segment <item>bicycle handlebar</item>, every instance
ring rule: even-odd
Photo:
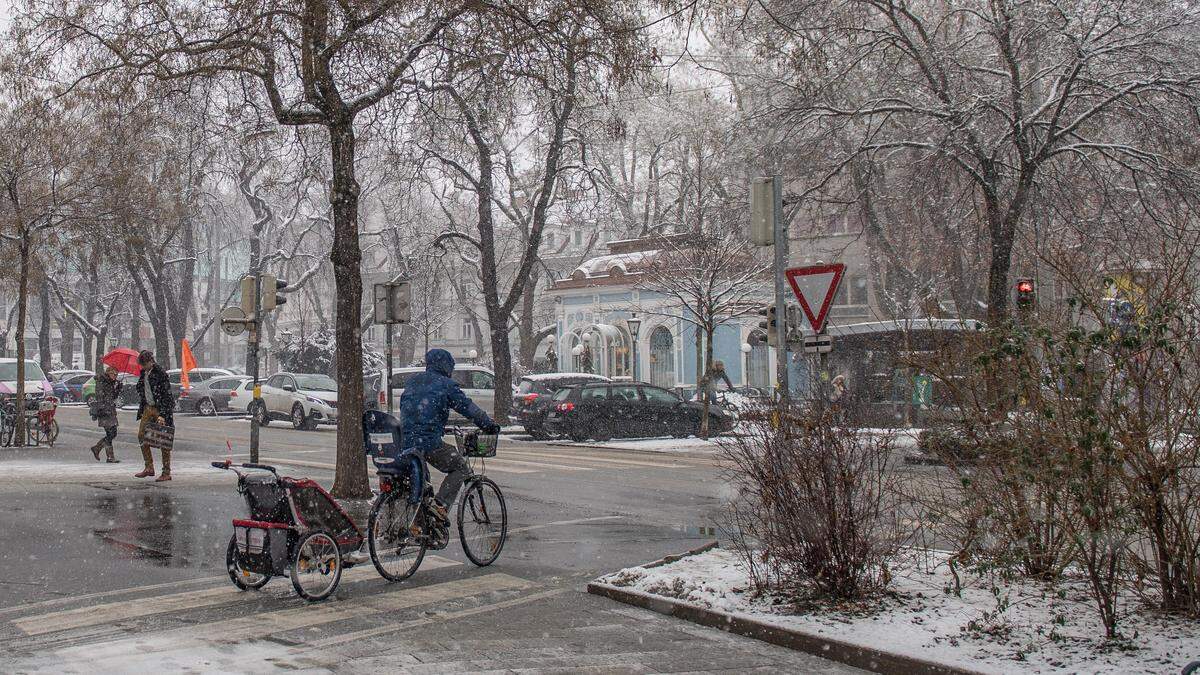
[[[269,465],[254,463],[243,463],[238,466],[246,469],[261,470],[268,471],[277,475],[275,467]],[[231,460],[227,460],[222,462],[215,461],[210,463],[215,468],[226,470],[236,470]]]

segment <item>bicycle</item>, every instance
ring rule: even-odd
[[[34,444],[39,445],[44,444],[53,448],[59,432],[59,427],[55,417],[59,401],[56,397],[48,396],[38,403],[37,410],[32,412],[26,419],[29,426],[31,438]]]
[[[450,541],[449,522],[434,515],[432,504],[434,491],[430,482],[428,466],[422,453],[410,449],[397,457],[373,457],[380,481],[380,492],[368,517],[367,538],[370,556],[378,572],[389,581],[402,581],[417,572],[427,550],[443,550]],[[498,559],[507,537],[507,509],[501,489],[484,474],[484,459],[495,456],[498,434],[483,434],[451,427],[457,446],[467,460],[470,473],[462,484],[456,518],[459,540],[468,559],[478,567],[488,566]]]

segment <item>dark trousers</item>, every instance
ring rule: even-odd
[[[470,472],[468,467],[457,447],[449,444],[443,443],[440,448],[428,451],[425,456],[428,463],[446,475],[437,493],[437,498],[442,504],[449,506],[453,503],[464,481]]]

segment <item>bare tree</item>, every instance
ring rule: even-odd
[[[697,389],[703,400],[701,436],[708,437],[710,397],[705,393],[713,375],[713,340],[717,328],[756,311],[765,295],[769,279],[769,266],[754,258],[753,247],[732,228],[713,224],[701,233],[661,237],[661,247],[641,266],[636,285],[640,289],[665,296],[672,301],[669,305],[642,305],[640,311],[679,319],[695,327],[698,347],[703,343],[703,363],[697,374]]]
[[[1132,9],[1116,1],[1068,5],[1045,3],[900,4],[875,0],[761,2],[728,23],[739,40],[750,37],[761,54],[758,73],[743,72],[762,88],[754,114],[772,127],[771,141],[805,159],[799,209],[859,161],[924,163],[963,177],[972,187],[972,216],[979,221],[987,245],[986,316],[994,326],[1006,318],[1013,248],[1028,217],[1039,179],[1068,163],[1115,164],[1130,172],[1158,173],[1172,165],[1169,140],[1157,133],[1171,126],[1170,119],[1189,115],[1200,91],[1194,35],[1199,11],[1187,5]],[[767,159],[778,167],[784,160],[777,154]]]

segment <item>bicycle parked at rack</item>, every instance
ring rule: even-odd
[[[28,401],[25,413],[25,436],[24,440],[16,438],[16,424],[17,414],[15,401],[11,399],[0,400],[0,446],[8,447],[16,445],[26,446],[35,445],[45,445],[53,447],[59,432],[59,427],[55,417],[59,401],[56,397],[48,396],[38,401]]]
[[[371,559],[379,573],[390,581],[402,581],[417,571],[427,551],[447,548],[450,539],[449,522],[438,517],[432,507],[434,491],[430,482],[428,465],[422,453],[410,449],[397,457],[373,456],[380,483],[380,492],[369,514],[367,540]],[[495,456],[499,434],[488,434],[451,427],[456,444],[466,460],[471,473],[463,482],[456,513],[459,540],[468,559],[477,566],[489,566],[499,557],[507,537],[507,510],[501,489],[484,474],[486,458]]]

